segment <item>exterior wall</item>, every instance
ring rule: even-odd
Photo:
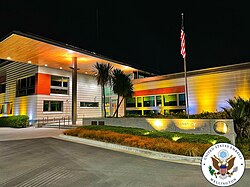
[[[236,70],[228,68],[228,71],[209,71],[211,72],[193,74],[189,73],[188,76],[188,88],[189,106],[190,114],[200,113],[204,111],[214,112],[216,111],[220,111],[223,109],[220,107],[227,107],[229,106],[227,102],[228,99],[232,99],[237,96],[241,96],[242,98],[249,99],[250,97],[250,62],[248,68],[244,68]],[[134,80],[134,90],[137,91],[170,87],[181,86],[185,85],[183,76],[175,76],[179,78],[175,78],[168,76],[161,76],[142,79]]]
[[[233,119],[173,119],[141,118],[88,118],[83,120],[83,125],[91,125],[91,121],[97,121],[97,125],[101,121],[103,121],[105,125],[118,126],[129,127],[142,128],[148,130],[155,130],[164,131],[177,132],[197,134],[208,134],[219,135],[227,137],[234,145],[236,136],[234,130]],[[221,124],[216,127],[219,122]],[[218,131],[224,133],[217,133]],[[217,129],[217,132],[214,130]],[[212,142],[215,143],[217,142]]]
[[[37,66],[25,63],[12,62],[2,67],[0,67],[0,75],[6,74],[6,92],[1,94],[0,95],[0,104],[3,103],[12,103],[13,107],[12,114],[17,115],[21,114],[26,114],[32,119],[36,118],[36,103],[37,99],[36,95],[25,96],[21,97],[16,97],[16,81],[19,79],[31,76],[36,74],[38,70]]]
[[[71,117],[72,113],[71,109],[72,107],[72,73],[68,71],[57,69],[50,68],[46,67],[39,67],[38,72],[40,73],[59,76],[69,77],[69,85],[68,87],[69,91],[69,95],[57,94],[53,94],[47,95],[41,94],[37,95],[37,119],[41,119],[44,117],[54,118],[65,117]],[[82,74],[78,74],[77,81],[78,79],[77,86],[77,118],[90,117],[101,117],[101,90],[100,86],[98,86],[96,82],[95,77],[87,75]],[[63,101],[63,112],[43,112],[43,104],[44,100],[51,101]],[[83,107],[85,108],[80,107],[80,102],[99,102],[99,107]]]
[[[54,69],[46,67],[39,67],[31,64],[25,63],[16,62],[12,62],[0,68],[0,74],[1,76],[6,74],[6,92],[0,94],[0,104],[11,103],[13,104],[12,114],[17,115],[24,114],[29,116],[30,120],[34,120],[41,119],[48,117],[48,118],[71,117],[72,113],[71,109],[72,105],[72,85],[71,72],[58,69]],[[78,118],[87,117],[101,117],[101,88],[96,83],[95,77],[83,74],[78,74],[77,91],[77,108]],[[55,75],[60,76],[69,77],[69,85],[68,87],[69,91],[69,95],[57,94],[50,94],[50,88],[46,90],[40,88],[45,85],[50,85],[50,75]],[[36,90],[34,95],[16,97],[16,81],[23,78],[28,77],[36,74]],[[63,101],[63,112],[43,112],[43,104],[44,100],[49,101]],[[80,107],[80,102],[99,102],[99,107]],[[41,79],[38,81],[39,77]]]

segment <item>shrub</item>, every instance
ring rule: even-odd
[[[140,128],[125,127],[115,126],[99,126],[93,125],[91,126],[87,126],[79,127],[90,130],[109,131],[116,132],[122,134],[127,134],[152,138],[165,138],[169,140],[173,141],[173,139],[178,142],[203,143],[213,144],[216,143],[230,143],[230,140],[223,136],[216,135],[202,134],[189,134],[177,132],[160,131],[152,130],[147,130]],[[176,140],[174,137],[178,137],[180,138]]]
[[[66,135],[71,135],[86,138],[98,140],[106,142],[114,143],[129,146],[141,148],[148,149],[156,151],[165,152],[189,156],[202,156],[207,149],[212,145],[210,144],[195,143],[181,142],[183,143],[174,142],[162,137],[158,138],[147,137],[139,136],[128,134],[123,134],[115,132],[108,130],[107,131],[101,130],[92,130],[85,128],[76,128],[78,129],[73,129],[64,131],[65,136]],[[77,135],[75,134],[78,133]]]
[[[198,114],[189,115],[189,118],[192,119],[227,119],[232,118],[227,114],[228,113],[224,111],[216,112],[211,112],[203,111],[202,113]],[[159,118],[176,119],[188,119],[188,115],[182,112],[176,113],[171,112],[173,113],[165,114],[166,115],[158,114],[150,114],[142,116],[143,115],[133,114],[129,114],[123,117],[142,117],[147,118],[145,117],[154,118]]]
[[[241,140],[242,139],[250,139],[250,98],[247,100],[244,99],[240,97],[235,97],[234,99],[230,99],[227,101],[231,107],[230,109],[224,108],[223,108],[228,115],[234,120],[234,129],[237,135],[237,139]]]
[[[4,117],[0,117],[0,127],[7,127],[22,128],[27,127],[29,123],[29,117],[25,115],[19,115],[17,116],[12,116]]]

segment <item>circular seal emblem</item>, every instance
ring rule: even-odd
[[[238,148],[233,145],[226,143],[219,143],[210,147],[204,154],[202,158],[201,166],[203,174],[208,181],[214,185],[219,186],[230,186],[234,184],[238,181],[239,181],[243,174],[245,169],[245,161],[243,156],[241,152]]]

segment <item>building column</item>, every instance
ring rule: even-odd
[[[72,125],[76,125],[77,117],[77,69],[78,71],[77,66],[77,57],[72,57]]]

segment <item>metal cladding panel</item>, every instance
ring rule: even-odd
[[[16,80],[31,76],[36,74],[38,70],[37,66],[31,65],[31,64],[16,62],[11,62],[4,66],[0,67],[0,77],[2,74],[6,74],[6,93],[4,94],[0,94],[0,103],[9,103],[7,102],[13,103],[13,113],[14,115],[18,115],[22,114],[27,115],[32,119],[36,118],[36,96],[34,95],[20,97],[16,97]]]
[[[229,107],[227,100],[239,96],[246,99],[250,99],[250,68],[243,68],[245,69],[234,70],[230,71],[212,72],[201,74],[192,75],[187,77],[188,83],[188,88],[189,104],[190,114],[200,113],[204,111],[214,112],[217,111],[221,111],[223,107]],[[145,81],[144,83],[142,79],[139,83],[135,83],[134,87],[135,92],[144,90],[157,89],[167,87],[181,86],[185,84],[183,76],[182,78],[175,78],[162,80],[157,80]]]
[[[68,94],[69,95],[57,94],[44,95],[40,94],[36,96],[38,97],[37,104],[37,119],[41,119],[44,117],[54,118],[65,117],[71,117],[72,113],[72,72],[63,70],[44,67],[39,67],[39,73],[60,76],[69,77]],[[88,75],[82,74],[78,74],[77,77],[77,118],[90,117],[101,117],[101,88],[97,84],[95,77]],[[44,100],[51,101],[63,101],[63,112],[43,112],[43,104]],[[80,107],[80,102],[99,102],[99,107],[92,107],[94,108],[88,107]]]
[[[37,74],[36,75],[36,94],[50,95],[51,77],[49,74],[45,74],[39,73]]]

